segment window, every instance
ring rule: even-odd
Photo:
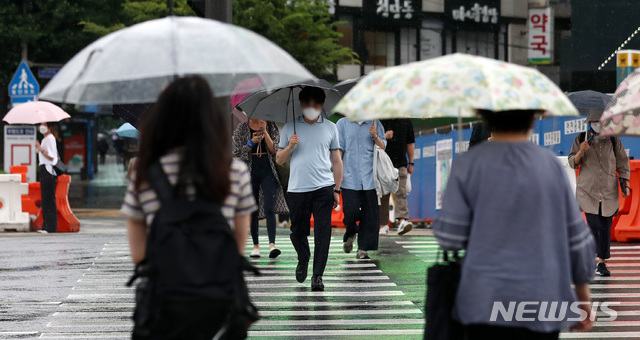
[[[375,31],[364,31],[365,45],[365,51],[364,55],[360,55],[361,59],[365,65],[365,73],[378,68],[382,68],[395,65],[395,35],[393,32]]]
[[[353,40],[354,42],[353,23],[353,16],[343,16],[345,15],[339,17],[338,21],[343,22],[343,24],[337,27],[337,31],[342,34],[342,37],[338,40],[338,44],[342,46],[348,47],[353,49],[354,47]]]

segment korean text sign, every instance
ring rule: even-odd
[[[528,24],[528,63],[534,65],[552,64],[553,62],[554,42],[553,44],[554,28],[553,12],[552,8],[534,8],[529,9]]]

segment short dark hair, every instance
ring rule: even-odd
[[[326,95],[323,89],[315,87],[310,86],[306,86],[300,91],[299,95],[299,99],[301,103],[308,103],[312,100],[317,104],[324,104],[326,99]]]
[[[480,109],[476,111],[483,119],[490,132],[497,132],[520,133],[529,131],[534,121],[536,115],[543,113],[537,110],[514,110],[494,112],[494,111]]]

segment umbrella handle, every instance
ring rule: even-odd
[[[295,102],[293,92],[293,88],[291,88],[290,91],[290,99],[288,104],[291,103],[292,105],[292,115],[294,130],[294,134],[298,133],[297,132],[296,130],[296,126],[295,107]]]

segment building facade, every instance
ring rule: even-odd
[[[570,32],[571,0],[332,0],[330,4],[330,10],[337,20],[343,22],[339,29],[343,36],[339,44],[350,47],[360,56],[361,65],[345,65],[338,68],[336,75],[339,81],[366,74],[375,69],[418,61],[458,52],[498,59],[524,65],[533,64],[560,84],[561,76],[559,66],[562,60],[560,53],[563,36]],[[543,23],[545,32],[535,34],[536,39],[529,40],[529,26],[542,27]],[[549,58],[531,58],[543,50]],[[536,21],[530,25],[531,20]]]

